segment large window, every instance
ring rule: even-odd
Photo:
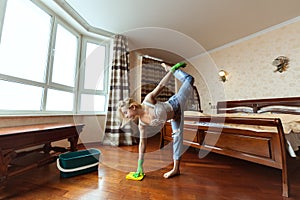
[[[39,111],[40,109],[43,91],[41,87],[37,87],[29,85],[21,84],[13,82],[4,81],[0,80],[0,91],[1,95],[0,102],[0,110],[9,110],[13,111],[20,110],[28,110]]]
[[[78,53],[79,37],[75,35],[67,29],[58,23],[55,30],[54,40],[54,44],[50,51],[50,63],[54,63],[49,65],[48,81],[49,89],[45,89],[45,96],[47,96],[45,103],[46,107],[45,108],[46,111],[57,111],[72,112],[74,108],[75,92],[76,87],[74,87],[76,82],[76,70]]]
[[[46,64],[47,59],[49,44],[51,29],[51,16],[44,12],[29,1],[8,0],[2,28],[0,51],[0,70],[1,74],[42,82],[44,81],[44,76],[47,63]]]
[[[63,27],[59,24],[58,23],[55,40],[55,45],[52,52],[53,52],[53,65],[52,82],[68,86],[74,87],[75,74],[78,48],[78,38]]]
[[[0,115],[7,114],[29,113],[30,114],[61,113],[65,114],[84,113],[100,113],[105,112],[107,91],[108,64],[108,44],[103,44],[99,39],[87,37],[83,34],[62,20],[49,10],[45,10],[29,0],[2,0],[0,4],[0,93]]]
[[[80,86],[80,105],[79,110],[82,112],[93,112],[94,110],[101,111],[105,111],[106,99],[106,89],[108,69],[109,69],[106,56],[108,54],[107,49],[105,45],[89,39],[83,39],[83,46],[85,50],[85,54],[82,54],[82,66],[81,77],[82,77]]]

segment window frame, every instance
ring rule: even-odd
[[[78,80],[77,75],[79,68],[79,60],[81,49],[81,40],[82,36],[73,29],[62,20],[57,17],[58,16],[53,16],[51,37],[50,40],[49,48],[48,53],[47,68],[44,92],[42,105],[41,112],[52,114],[77,114],[76,104],[77,102],[77,96]],[[53,70],[54,58],[54,53],[56,38],[56,36],[58,24],[76,36],[78,41],[77,46],[77,53],[76,62],[75,73],[74,77],[75,77],[74,87],[68,86],[53,82],[52,79]],[[54,90],[73,93],[73,110],[71,111],[52,111],[46,110],[48,93],[48,89],[52,89]]]
[[[2,33],[4,21],[5,12],[6,10],[7,0],[3,0],[1,1],[0,2],[0,45],[1,43]]]
[[[0,80],[32,86],[40,87],[43,88],[43,96],[41,100],[41,106],[40,111],[34,110],[0,110],[0,116],[23,116],[32,115],[36,116],[59,115],[83,115],[98,114],[96,115],[106,114],[107,110],[107,104],[109,95],[108,92],[110,75],[110,67],[108,67],[109,70],[105,70],[104,77],[104,87],[102,91],[98,90],[96,91],[83,89],[84,75],[80,73],[85,69],[81,65],[82,60],[85,59],[85,55],[86,47],[83,46],[87,41],[98,44],[102,43],[105,47],[105,66],[109,66],[111,54],[111,39],[108,37],[97,33],[90,34],[89,30],[82,31],[82,27],[78,28],[78,24],[76,25],[69,23],[41,2],[33,0],[32,3],[46,13],[51,16],[51,32],[49,38],[48,56],[44,82],[39,82],[35,81],[11,76],[0,73]],[[76,36],[78,41],[77,48],[78,46],[74,79],[74,87],[63,85],[58,83],[52,82],[53,66],[53,52],[58,24]],[[73,111],[46,111],[47,99],[47,94],[49,89],[53,89],[58,91],[69,92],[73,93]],[[105,95],[105,111],[80,112],[81,94]],[[7,0],[0,1],[0,46],[1,44],[1,37],[3,29],[4,20],[7,2]]]
[[[80,58],[79,82],[78,93],[77,98],[78,98],[76,110],[80,113],[87,114],[102,114],[107,112],[108,93],[109,85],[109,79],[110,69],[109,65],[110,59],[110,43],[103,40],[102,41],[88,36],[83,36],[81,46],[83,47],[81,48],[82,52]],[[108,70],[104,70],[104,80],[103,78],[104,85],[103,90],[98,90],[84,89],[85,73],[85,65],[86,53],[87,43],[91,43],[104,46],[105,48],[105,59],[104,66],[108,66]],[[105,96],[105,104],[104,106],[105,110],[103,111],[80,111],[81,101],[81,96],[82,94],[93,95],[101,95]]]

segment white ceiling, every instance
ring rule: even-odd
[[[206,51],[214,49],[269,28],[282,23],[293,20],[298,19],[300,15],[300,0],[65,0],[74,10],[92,26],[116,34],[120,34],[127,35],[132,49],[156,49],[169,51],[182,57],[189,56],[194,56],[191,54],[199,54],[199,51]]]

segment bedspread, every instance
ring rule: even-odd
[[[259,113],[261,114],[253,113],[234,113],[212,114],[208,114],[192,111],[185,111],[185,116],[195,116],[218,117],[236,117],[259,118],[280,118],[283,128],[283,129],[287,143],[287,149],[289,153],[292,157],[296,157],[295,151],[299,151],[300,141],[300,115],[287,114],[267,113]],[[205,122],[204,123],[200,122],[195,122],[197,123],[209,125],[222,127],[227,128],[233,128],[250,130],[258,132],[273,132],[277,133],[278,131],[276,127],[264,126],[255,125],[239,124],[231,124],[227,123],[221,124],[219,123],[217,124],[213,122],[209,123]],[[184,123],[196,123],[192,122],[187,121]]]
[[[292,132],[296,133],[300,133],[300,115],[285,114],[265,113],[261,114],[251,113],[236,113],[216,114],[206,114],[198,112],[190,111],[185,111],[185,116],[201,116],[222,117],[237,117],[258,118],[280,118],[283,128],[285,134],[288,134]],[[243,128],[258,131],[268,131],[277,132],[277,130],[272,127],[254,125],[236,124],[229,124],[227,123],[223,125],[226,127],[228,126],[238,128]]]

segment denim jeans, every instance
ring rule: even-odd
[[[179,160],[182,154],[183,138],[184,111],[189,97],[193,94],[193,88],[194,78],[190,75],[185,72],[180,70],[176,70],[174,73],[175,78],[182,82],[182,85],[177,93],[171,97],[168,101],[172,106],[174,113],[174,118],[171,122],[172,129],[173,147],[173,159],[175,160]]]

